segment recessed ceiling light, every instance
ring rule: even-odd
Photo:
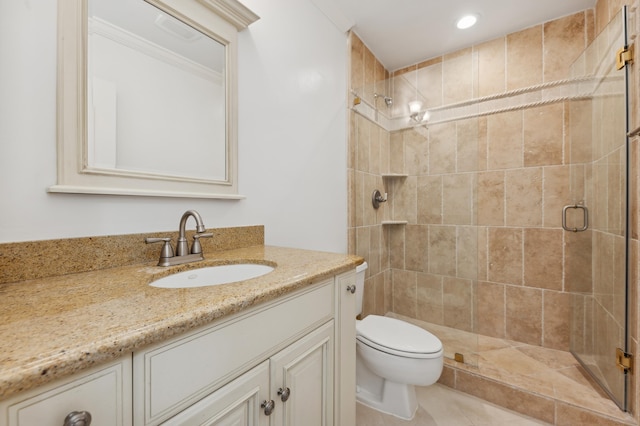
[[[471,27],[476,24],[477,20],[477,16],[475,15],[465,15],[457,21],[457,25],[456,23],[457,28],[462,29],[467,29]]]

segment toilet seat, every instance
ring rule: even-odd
[[[358,322],[356,327],[357,339],[362,343],[373,348],[392,355],[410,358],[432,358],[441,356],[443,348],[441,342],[437,337],[425,330],[412,324],[392,318],[374,315],[370,315]]]

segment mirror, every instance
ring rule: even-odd
[[[58,183],[48,189],[52,192],[190,197],[197,198],[243,198],[237,192],[236,46],[237,32],[256,20],[257,16],[234,0],[59,0]]]
[[[143,1],[117,0],[89,0],[88,8],[87,89],[87,161],[90,168],[113,169],[222,181],[227,180],[225,106],[225,46],[156,7]]]

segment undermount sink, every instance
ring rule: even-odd
[[[186,271],[167,276],[151,282],[149,285],[162,288],[188,288],[210,286],[226,284],[251,279],[264,275],[274,270],[274,267],[262,264],[244,263],[246,264],[236,264],[205,267]]]

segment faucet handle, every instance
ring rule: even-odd
[[[144,240],[147,244],[160,242],[164,243],[162,248],[160,258],[162,262],[162,259],[170,258],[174,256],[174,252],[173,248],[171,244],[171,238],[167,237],[168,238],[162,238],[148,237]]]
[[[213,233],[195,233],[193,237],[194,241],[191,248],[191,254],[201,254],[202,252],[202,247],[199,240],[201,238],[208,238],[213,237]]]

